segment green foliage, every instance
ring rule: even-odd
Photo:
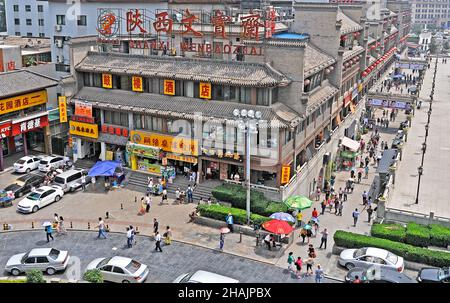
[[[225,221],[226,216],[230,213],[233,215],[234,223],[243,225],[247,223],[246,216],[246,211],[241,209],[229,207],[218,205],[210,205],[202,204],[198,206],[201,217],[202,216],[222,221]],[[253,222],[257,224],[261,224],[272,219],[266,217],[256,214],[251,214],[250,218]]]
[[[27,283],[46,283],[46,282],[43,277],[43,273],[39,270],[35,269],[28,271],[26,275],[26,279]]]
[[[375,237],[392,240],[392,241],[403,242],[405,241],[406,231],[406,229],[400,224],[373,224],[371,228],[371,235]]]
[[[0,280],[0,284],[5,283],[25,283],[28,281],[25,279],[12,279],[10,280]]]
[[[430,235],[428,227],[426,226],[411,222],[407,224],[407,225],[405,241],[407,243],[416,246],[425,247],[429,245],[430,243]]]
[[[219,201],[231,203],[233,207],[241,209],[246,209],[246,189],[241,186],[233,184],[224,184],[214,188],[212,191],[212,195]],[[270,200],[265,197],[263,193],[255,190],[251,190],[250,198],[251,212],[257,214],[264,216],[269,216],[275,212],[284,212],[288,211],[288,207],[281,203]]]
[[[430,235],[430,244],[433,246],[443,247],[447,247],[450,243],[450,228],[437,224],[431,224],[430,226],[429,224],[430,231],[429,229]]]
[[[103,283],[103,277],[101,273],[98,269],[90,269],[92,270],[88,270],[84,273],[83,278],[84,280],[89,282],[92,283]]]
[[[402,256],[405,260],[439,267],[448,266],[450,263],[450,253],[442,251],[435,251],[402,243],[389,240],[347,232],[341,230],[335,231],[334,238],[335,244],[342,247],[351,248],[373,247],[385,249],[399,256]]]

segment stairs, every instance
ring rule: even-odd
[[[96,161],[85,159],[78,159],[74,164],[75,168],[79,169],[83,169],[88,171],[95,165]]]

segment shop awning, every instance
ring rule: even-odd
[[[343,137],[341,143],[344,146],[348,148],[353,151],[358,151],[360,145],[359,142],[358,142],[347,137]]]
[[[121,166],[121,163],[116,161],[98,161],[89,171],[88,176],[94,177],[101,176],[113,176],[116,170],[116,168]]]

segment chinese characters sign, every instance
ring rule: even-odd
[[[106,133],[112,135],[127,137],[128,137],[129,132],[128,129],[124,128],[116,127],[111,125],[107,125],[103,124],[101,128],[102,133]]]
[[[402,101],[389,100],[377,99],[370,98],[367,102],[370,106],[386,108],[399,109],[403,110],[407,109],[411,109],[411,104],[410,102]]]
[[[58,100],[59,104],[60,120],[61,123],[66,122],[67,122],[67,109],[66,96],[59,96]]]
[[[98,137],[98,125],[96,124],[90,124],[81,122],[71,121],[69,123],[70,128],[69,131],[70,134],[85,137],[93,138],[97,139]]]
[[[143,78],[138,76],[133,76],[132,79],[132,90],[136,92],[143,92]]]
[[[23,121],[22,121],[15,123],[13,121],[12,127],[12,131],[11,135],[14,136],[41,128],[42,128],[49,125],[48,118],[47,114],[44,116],[38,117]]]
[[[202,98],[207,99],[211,99],[211,84],[209,83],[200,82],[199,87],[199,97]]]
[[[164,94],[167,95],[175,95],[175,80],[164,80]]]
[[[112,74],[102,74],[102,86],[103,88],[107,88],[111,89],[112,87]]]
[[[0,134],[1,138],[5,137],[9,137],[11,132],[11,124],[12,123],[8,122],[0,125]]]
[[[290,166],[282,166],[281,180],[281,184],[284,184],[289,183],[290,177]]]
[[[81,117],[93,118],[92,111],[92,104],[79,101],[76,101],[75,104],[75,115]]]
[[[34,106],[47,103],[47,94],[46,90],[36,92],[32,93],[8,98],[0,100],[0,115],[16,111]]]
[[[175,137],[171,136],[139,131],[130,131],[130,137],[132,142],[138,144],[150,146],[160,148],[164,151],[180,154],[198,156],[198,141],[193,139],[180,137]]]

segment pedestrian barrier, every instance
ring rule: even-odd
[[[3,224],[3,229],[4,231],[9,230],[8,224],[6,223]]]
[[[87,225],[88,231],[90,228],[90,223],[88,221]]]
[[[123,204],[121,202],[121,210],[123,210]]]
[[[109,212],[106,212],[106,219],[109,219]]]
[[[31,224],[31,228],[34,229],[35,227],[34,226],[34,222],[32,220]]]
[[[243,233],[244,232],[240,231],[240,236],[239,243],[242,243],[242,237]]]
[[[137,196],[135,196],[134,202],[137,203]]]

